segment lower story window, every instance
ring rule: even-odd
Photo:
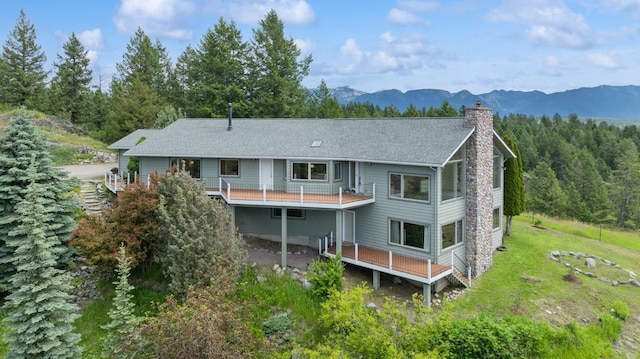
[[[427,252],[430,248],[429,233],[428,226],[392,219],[390,222],[390,228],[389,239],[390,243],[412,247],[427,250]]]
[[[460,220],[455,222],[442,226],[442,248],[443,250],[449,247],[459,244],[463,242],[463,224],[462,220]]]
[[[190,158],[172,158],[170,161],[170,167],[174,167],[186,170],[190,174],[192,178],[201,178],[201,163],[200,159]]]
[[[493,211],[493,229],[497,229],[500,228],[501,217],[500,214],[500,208],[495,208]]]
[[[287,218],[296,219],[304,219],[305,217],[305,210],[301,209],[293,208],[288,208],[286,214],[287,214]],[[282,216],[282,209],[280,208],[272,208],[271,214],[272,218],[281,218]]]

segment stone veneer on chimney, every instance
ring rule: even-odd
[[[477,104],[475,108],[465,108],[465,127],[475,127],[475,131],[468,140],[466,150],[467,169],[466,176],[466,219],[465,223],[466,241],[466,260],[471,269],[473,276],[479,276],[492,266],[493,194],[493,113],[490,108],[482,108],[482,104]]]

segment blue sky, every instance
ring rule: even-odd
[[[466,89],[476,94],[497,90],[539,90],[547,93],[582,87],[605,85],[640,85],[640,0],[514,0],[486,1],[477,0],[439,1],[398,0],[394,1],[351,0],[72,0],[24,0],[20,1],[3,1],[0,16],[0,41],[4,43],[15,24],[21,8],[36,28],[38,40],[48,59],[49,69],[70,34],[74,31],[90,53],[95,84],[101,76],[105,89],[137,26],[141,27],[153,39],[160,39],[174,61],[188,45],[197,46],[204,32],[221,18],[234,21],[247,41],[268,10],[274,8],[285,24],[285,35],[295,40],[305,55],[311,53],[314,59],[309,76],[303,81],[306,87],[317,87],[323,78],[329,87],[347,86],[368,92],[390,89],[406,90],[432,88],[455,92]]]

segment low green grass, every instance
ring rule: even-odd
[[[505,237],[506,252],[495,252],[491,269],[475,280],[468,291],[451,305],[452,318],[469,318],[485,312],[498,317],[518,315],[546,322],[566,333],[564,342],[556,344],[555,348],[560,353],[557,357],[610,357],[614,355],[611,343],[611,334],[616,332],[614,325],[606,321],[605,317],[610,316],[614,301],[619,301],[627,305],[632,313],[640,313],[640,288],[629,286],[615,286],[578,274],[581,284],[563,280],[568,271],[566,267],[546,257],[548,253],[555,250],[561,250],[588,253],[619,263],[623,267],[638,273],[640,269],[640,252],[619,246],[606,240],[601,241],[561,232],[551,228],[567,228],[567,223],[544,219],[542,225],[550,229],[532,227],[531,221],[520,219],[513,222],[512,237]]]
[[[318,300],[296,280],[292,280],[289,274],[283,274],[279,275],[267,270],[261,272],[255,268],[250,268],[244,272],[239,284],[239,288],[236,294],[238,299],[246,303],[253,319],[251,323],[247,323],[251,331],[258,336],[262,336],[263,323],[275,314],[280,312],[289,313],[297,324],[297,336],[302,344],[311,342],[321,334],[317,332],[317,322],[321,307]],[[266,280],[262,282],[257,280],[257,275],[262,277]]]

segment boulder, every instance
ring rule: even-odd
[[[595,259],[591,258],[586,258],[585,263],[586,267],[591,269],[596,268],[596,264]]]

